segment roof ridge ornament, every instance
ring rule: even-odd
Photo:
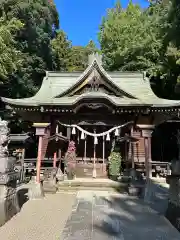
[[[91,80],[90,81],[91,87],[91,91],[98,91],[99,90],[100,80],[100,75],[94,67],[93,70],[93,76]]]
[[[93,53],[88,56],[88,64],[90,65],[95,61],[100,65],[102,65],[102,55],[97,52],[95,53]]]

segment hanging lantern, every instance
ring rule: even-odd
[[[85,135],[83,131],[81,133],[81,140],[84,140],[85,139]]]
[[[98,143],[98,139],[95,135],[94,140],[94,144],[97,145]]]
[[[108,132],[106,139],[106,141],[110,141],[110,134]]]
[[[72,132],[73,135],[77,134],[76,133],[76,131],[75,127],[73,127]]]
[[[115,136],[119,136],[119,130],[118,127],[115,131]]]

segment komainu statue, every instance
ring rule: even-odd
[[[9,135],[8,123],[9,122],[5,121],[0,120],[0,173],[4,173],[9,171],[12,169],[8,168],[8,140],[9,142],[8,133]],[[3,181],[2,177],[4,176],[1,174],[0,182]]]

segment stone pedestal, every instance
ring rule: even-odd
[[[56,180],[57,168],[52,169],[50,172],[48,170],[46,174],[45,172],[44,174],[43,189],[45,192],[56,193],[57,189]]]
[[[57,172],[56,177],[58,181],[64,181],[64,175],[60,168],[58,168]]]
[[[172,173],[169,177],[168,175],[168,181],[170,185],[169,192],[169,197],[168,208],[166,214],[167,219],[180,231],[180,162],[179,160],[177,161],[173,161],[172,164]]]
[[[30,186],[29,185],[28,196],[29,200],[31,200],[40,199],[44,197],[44,192],[42,184],[37,182],[32,182]]]
[[[19,206],[16,189],[16,174],[9,176],[7,175],[9,174],[3,174],[5,175],[0,174],[0,226],[1,226],[14,216],[15,214],[19,212],[20,209]],[[10,179],[11,176],[11,181]],[[13,178],[15,179],[12,179]]]
[[[7,149],[8,143],[8,132],[9,134],[8,123],[5,121],[1,121],[0,119],[0,226],[2,225],[12,217],[19,211],[19,207],[16,190],[16,184],[18,177],[19,179],[19,174],[14,171],[14,169],[15,159],[11,158],[8,157],[8,147]]]
[[[57,191],[56,181],[54,180],[46,180],[48,181],[44,181],[43,184],[43,190],[46,192],[52,193],[56,193]]]
[[[128,189],[128,194],[131,196],[139,196],[141,192],[141,191],[137,184],[129,184]]]
[[[147,179],[146,182],[145,186],[144,187],[144,202],[149,203],[151,202],[152,197],[154,193],[154,184],[151,179]]]

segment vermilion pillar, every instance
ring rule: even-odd
[[[54,152],[53,167],[54,168],[56,168],[57,156],[57,152]]]
[[[48,128],[50,124],[48,123],[34,123],[33,125],[36,129],[36,136],[39,136],[38,151],[37,161],[36,168],[36,182],[39,183],[40,183],[40,176],[41,166],[42,158],[43,142],[43,138],[47,133]]]
[[[38,152],[37,162],[36,169],[37,173],[36,176],[36,180],[39,184],[40,182],[40,171],[41,167],[42,155],[42,148],[43,136],[39,136]]]
[[[58,138],[56,138],[55,141],[55,149],[53,161],[53,168],[56,168],[57,158],[57,144]],[[56,129],[56,134],[60,133],[59,132],[59,127],[57,124]]]

